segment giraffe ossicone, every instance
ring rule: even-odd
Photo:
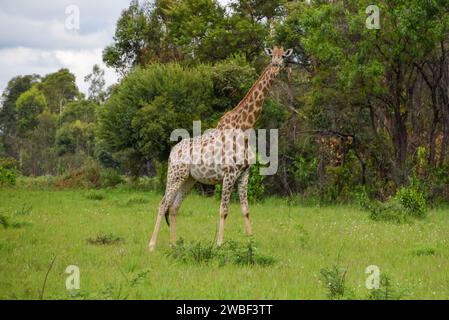
[[[275,78],[279,73],[284,64],[284,59],[292,54],[292,49],[285,50],[281,47],[275,47],[264,51],[272,58],[270,62],[250,89],[236,107],[224,115],[219,121],[216,127],[199,136],[183,139],[172,148],[169,156],[166,191],[160,203],[153,234],[149,243],[149,249],[154,250],[163,217],[170,226],[170,241],[173,246],[176,241],[176,215],[184,198],[196,182],[213,185],[222,183],[219,227],[217,237],[217,245],[223,245],[225,221],[228,214],[228,207],[232,189],[237,183],[245,230],[248,235],[253,234],[249,216],[247,192],[250,165],[256,162],[251,133],[260,114],[264,99]],[[167,218],[170,217],[170,224]]]

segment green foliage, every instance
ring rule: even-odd
[[[89,190],[84,196],[86,199],[100,201],[100,200],[104,200],[106,198],[106,194],[105,196],[104,192],[93,190]]]
[[[72,170],[61,177],[57,183],[58,188],[72,188],[76,187],[81,188],[97,188],[101,186],[101,166],[95,160],[91,158],[87,158],[81,168]]]
[[[272,257],[260,255],[251,238],[246,245],[246,246],[233,241],[229,241],[217,248],[213,242],[204,242],[200,241],[187,243],[181,238],[172,249],[166,254],[169,256],[177,260],[187,263],[203,264],[212,262],[214,260],[218,262],[219,266],[223,266],[227,264],[242,265],[257,265],[266,266],[271,265],[276,261]]]
[[[383,203],[377,201],[373,201],[369,206],[370,218],[375,221],[380,221],[400,223],[410,222],[410,218],[406,213],[401,205],[396,201],[391,201]]]
[[[407,222],[414,218],[425,218],[427,210],[424,194],[412,186],[407,187],[401,187],[393,198],[384,203],[376,201],[370,201],[365,195],[361,202],[362,207],[363,207],[370,212],[370,218],[376,221],[387,221],[399,223]]]
[[[117,236],[112,233],[100,233],[95,236],[96,237],[88,238],[87,241],[89,244],[98,245],[110,245],[119,244],[124,242],[124,238]]]
[[[270,256],[260,255],[256,246],[252,238],[250,239],[245,246],[234,241],[229,241],[220,249],[219,256],[219,261],[220,265],[224,265],[230,262],[236,265],[243,265],[254,266],[252,265],[268,266],[273,265],[276,261],[276,259]]]
[[[63,68],[53,73],[48,74],[44,77],[43,77],[41,82],[37,84],[39,91],[43,93],[46,99],[47,104],[49,109],[51,113],[61,113],[64,106],[67,103],[74,100],[79,94],[78,88],[77,88],[75,80],[75,76],[67,69]]]
[[[114,187],[124,182],[124,180],[118,170],[113,168],[104,168],[100,170],[101,184],[104,187]]]
[[[34,85],[32,88],[20,95],[16,102],[17,113],[18,121],[18,126],[21,133],[24,134],[28,131],[33,129],[39,124],[38,117],[40,113],[44,111],[47,106],[47,100],[43,93]]]
[[[265,188],[263,183],[264,181],[265,176],[260,174],[260,168],[261,166],[259,162],[258,162],[250,167],[250,171],[248,183],[248,188],[247,193],[249,202],[254,202],[261,201],[263,198],[265,192]]]
[[[90,123],[95,122],[96,117],[95,116],[96,109],[97,105],[93,102],[88,100],[78,100],[67,103],[64,107],[62,114],[61,123],[71,123],[79,121],[86,123]]]
[[[432,247],[429,247],[425,246],[427,247],[422,247],[415,250],[414,252],[416,255],[417,256],[433,256],[438,255],[438,250]]]
[[[186,64],[193,64],[203,62],[215,62],[226,59],[236,54],[243,54],[248,61],[255,60],[260,54],[270,29],[270,22],[281,15],[281,6],[283,1],[272,1],[268,4],[256,1],[239,1],[232,4],[232,11],[226,10],[219,2],[212,0],[201,0],[161,1],[140,3],[133,0],[127,9],[123,11],[117,23],[113,44],[103,50],[103,61],[109,66],[124,74],[136,67],[158,62],[164,63],[176,61],[180,61]]]
[[[109,154],[133,175],[137,175],[141,167],[146,164],[148,158],[155,160],[162,159],[167,160],[171,145],[170,135],[173,130],[179,128],[190,129],[194,120],[201,120],[203,129],[209,128],[218,116],[216,108],[221,110],[233,100],[223,98],[227,91],[222,91],[223,96],[214,97],[216,90],[213,80],[225,79],[226,75],[218,78],[216,71],[212,77],[214,67],[206,66],[200,66],[196,68],[184,68],[177,64],[170,64],[164,65],[154,64],[144,69],[137,69],[127,76],[105,104],[99,107],[97,137],[103,149]],[[241,70],[240,76],[245,75],[250,76],[247,67],[241,67],[230,61],[232,66],[237,72]],[[237,92],[244,92],[238,87]]]
[[[386,274],[382,274],[380,280],[380,285],[378,289],[371,289],[368,298],[370,300],[399,300],[403,298],[405,294],[403,289],[402,291],[394,285],[390,277]]]
[[[341,299],[344,297],[346,289],[346,284],[345,284],[347,269],[339,267],[338,265],[334,265],[329,268],[324,268],[320,270],[321,280],[324,286],[328,290],[327,296],[328,294],[329,299]]]
[[[303,190],[305,189],[316,179],[318,163],[318,159],[314,158],[309,159],[303,156],[299,156],[293,161],[293,165],[292,169],[295,179],[299,185],[300,189]]]
[[[15,159],[14,158],[6,157],[0,157],[0,186],[3,185],[14,185],[16,184],[17,174],[17,163]]]
[[[84,81],[90,83],[88,91],[89,100],[98,103],[103,103],[106,98],[106,92],[104,91],[105,81],[104,77],[105,71],[100,68],[98,64],[95,64],[92,69],[92,73],[88,75],[84,78]]]
[[[18,123],[17,116],[16,102],[20,95],[29,90],[38,79],[40,77],[36,75],[27,75],[23,76],[16,76],[9,81],[1,96],[0,119],[0,145],[3,145],[4,149],[3,151],[8,155],[17,155],[17,149],[16,132]]]
[[[142,204],[146,204],[150,201],[146,198],[135,196],[130,198],[126,201],[126,205],[129,206]]]
[[[413,187],[401,187],[398,191],[395,197],[400,204],[404,207],[407,212],[407,214],[413,217],[421,218],[425,217],[427,211],[425,198],[422,192]]]

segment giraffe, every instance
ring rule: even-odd
[[[272,49],[266,48],[265,52],[271,57],[271,61],[244,97],[236,107],[221,117],[216,127],[197,137],[182,140],[172,148],[169,156],[166,191],[159,205],[158,213],[149,245],[149,250],[154,251],[163,216],[170,228],[170,244],[175,246],[176,238],[176,216],[184,198],[196,182],[213,185],[221,183],[222,187],[217,245],[223,245],[225,221],[228,214],[228,207],[233,186],[237,184],[240,201],[241,211],[243,215],[245,231],[247,235],[252,235],[252,229],[249,217],[249,209],[247,197],[247,189],[250,164],[255,157],[250,147],[246,147],[248,137],[244,137],[244,161],[235,161],[235,151],[236,145],[242,146],[241,142],[233,142],[230,148],[226,148],[227,134],[239,130],[243,132],[254,127],[261,111],[264,99],[275,78],[284,64],[284,59],[292,54],[292,49],[285,50],[281,47],[276,47]],[[221,161],[210,161],[214,156],[218,156]],[[223,161],[223,157],[228,161]]]

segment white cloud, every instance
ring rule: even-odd
[[[44,75],[56,71],[61,68],[68,68],[76,77],[76,82],[79,88],[82,92],[87,93],[88,84],[84,83],[84,77],[91,72],[94,64],[99,64],[105,71],[105,75],[106,85],[111,85],[117,81],[117,76],[114,71],[106,67],[102,62],[102,48],[98,48],[82,50],[46,50],[21,47],[11,48],[0,49],[0,77],[1,91],[6,85],[8,80],[17,75],[33,74],[34,73]]]
[[[8,47],[21,46],[35,48],[57,49],[82,48],[86,49],[101,46],[105,46],[112,41],[110,32],[103,30],[86,34],[81,34],[81,28],[78,33],[76,30],[68,30],[65,26],[65,20],[37,20],[15,16],[8,15],[0,9],[0,47]]]
[[[130,0],[93,0],[0,0],[0,90],[3,91],[10,79],[15,76],[35,73],[43,75],[56,71],[61,68],[67,68],[76,75],[77,84],[82,92],[87,93],[87,84],[83,82],[84,76],[90,73],[94,64],[100,64],[105,71],[105,75],[107,86],[117,81],[117,77],[111,69],[106,68],[102,62],[102,49],[113,42],[112,37],[115,30],[115,25],[122,11],[128,7]],[[66,29],[66,8],[70,5],[76,5],[80,12],[80,29],[76,31]]]

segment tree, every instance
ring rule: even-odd
[[[62,114],[63,106],[67,103],[74,100],[80,94],[75,81],[75,76],[67,69],[60,69],[59,71],[52,73],[46,75],[38,85],[39,90],[44,94],[47,100],[49,111],[52,113]]]
[[[417,66],[427,59],[430,53],[435,51],[441,39],[447,38],[447,1],[433,2],[412,1],[378,2],[381,14],[381,28],[378,30],[365,28],[367,1],[338,1],[334,3],[315,2],[310,5],[298,3],[289,6],[290,11],[284,24],[279,27],[281,38],[296,46],[305,53],[304,57],[310,64],[310,74],[313,86],[310,95],[310,118],[315,129],[321,132],[330,130],[356,137],[358,152],[364,152],[366,160],[375,161],[383,173],[388,173],[396,184],[405,183],[408,173],[407,162],[411,153],[410,132],[408,123],[417,111],[416,100],[418,75]]]
[[[5,153],[10,156],[17,157],[17,152],[14,141],[15,141],[17,133],[17,116],[16,101],[21,94],[29,90],[32,86],[32,85],[38,81],[40,76],[33,74],[35,75],[16,76],[9,81],[6,88],[3,93],[1,98],[2,102],[0,110],[0,142],[3,144]]]
[[[201,120],[203,130],[212,127],[225,108],[229,109],[237,101],[242,98],[254,79],[254,70],[247,66],[240,66],[235,62],[230,61],[226,67],[224,64],[214,67],[203,65],[193,68],[183,68],[178,64],[153,64],[144,69],[139,68],[130,73],[122,82],[107,102],[99,107],[97,137],[97,145],[101,146],[103,155],[106,150],[133,175],[137,175],[148,161],[165,161],[168,157],[168,153],[173,142],[169,140],[171,132],[179,127],[191,131],[194,120]],[[221,86],[227,84],[226,89]]]
[[[117,23],[113,44],[105,48],[103,52],[103,60],[106,65],[113,68],[123,76],[133,67],[139,65],[144,65],[148,62],[158,60],[159,54],[161,48],[162,26],[160,21],[154,13],[153,6],[146,2],[142,5],[136,0],[132,0],[128,9],[123,11]]]
[[[92,73],[88,75],[84,78],[84,81],[90,83],[88,91],[88,95],[89,99],[97,103],[103,103],[106,97],[106,94],[104,90],[105,84],[104,74],[106,73],[101,69],[97,63],[93,67]]]
[[[18,128],[21,135],[25,135],[28,131],[33,130],[39,123],[38,117],[47,107],[47,102],[46,98],[42,92],[36,87],[38,86],[33,86],[32,88],[20,95],[16,102],[16,106],[18,123]]]

